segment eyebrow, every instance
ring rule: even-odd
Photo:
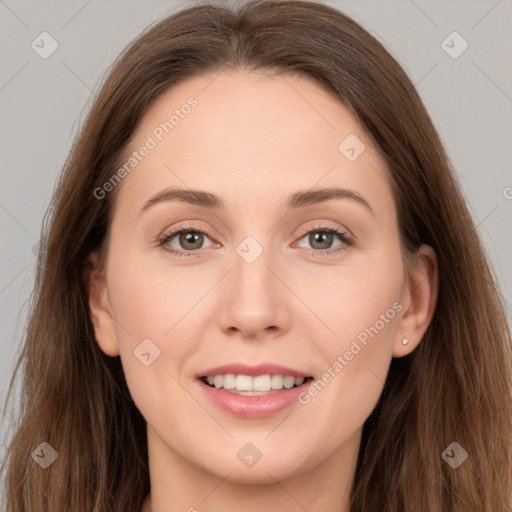
[[[163,190],[159,192],[146,201],[140,210],[139,216],[153,206],[159,203],[169,201],[179,201],[198,206],[205,207],[211,209],[221,209],[225,210],[225,204],[221,197],[203,190],[181,189],[172,187]],[[304,191],[298,191],[290,195],[285,202],[286,209],[295,209],[336,199],[349,199],[363,206],[375,217],[375,212],[367,201],[358,193],[352,190],[337,188],[327,188],[323,189],[312,189]]]

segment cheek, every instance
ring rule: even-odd
[[[397,309],[401,308],[397,301],[392,303],[386,294],[370,300],[363,294],[343,304],[343,310],[330,319],[337,336],[316,345],[325,363],[323,372],[299,400],[305,407],[306,417],[315,417],[312,441],[324,445],[326,450],[331,451],[338,447],[340,440],[345,439],[360,428],[375,408],[384,387],[392,356],[392,344],[397,317]],[[325,432],[337,429],[338,434],[325,439]]]
[[[320,287],[310,288],[313,292],[308,294],[308,303],[322,321],[321,330],[325,335],[312,337],[325,365],[324,372],[318,381],[316,396],[304,397],[305,401],[322,403],[328,412],[324,418],[328,421],[345,421],[352,417],[355,426],[370,414],[377,402],[384,385],[391,360],[396,327],[403,308],[399,301],[402,284],[402,268],[399,256],[389,258],[379,255],[374,264],[356,265],[331,274]],[[381,261],[394,261],[389,265],[383,265]],[[337,403],[339,407],[328,407],[333,403]]]
[[[167,400],[177,403],[182,400],[183,390],[178,383],[189,377],[191,360],[200,350],[204,324],[212,321],[209,300],[202,300],[214,285],[216,277],[205,273],[199,276],[197,270],[171,269],[166,264],[151,265],[150,258],[135,254],[118,260],[120,265],[112,265],[109,278],[109,292],[116,317],[116,334],[119,345],[120,354],[130,390],[135,401],[143,414],[145,404],[149,407],[149,395],[153,404],[147,412],[151,415],[151,410],[168,406]],[[180,407],[186,407],[188,397],[184,397]],[[113,263],[117,254],[112,250]]]
[[[402,269],[401,264],[383,265],[379,259],[374,265],[356,263],[335,269],[327,274],[314,274],[304,282],[304,288],[297,293],[304,296],[308,305],[316,317],[314,324],[318,329],[312,340],[319,338],[319,332],[323,333],[321,340],[322,346],[327,346],[332,351],[349,350],[351,341],[356,340],[363,346],[367,341],[367,348],[375,338],[382,341],[391,337],[401,309],[400,302],[402,283]]]
[[[109,282],[109,293],[112,299],[112,307],[127,330],[132,336],[134,342],[141,337],[158,339],[163,341],[171,337],[175,329],[179,329],[182,317],[186,324],[186,313],[201,298],[201,287],[194,278],[184,277],[166,267],[156,268],[147,262],[150,258],[134,257],[125,259],[118,265],[112,265]],[[124,337],[127,331],[118,331]]]
[[[197,349],[197,341],[199,337],[191,321],[194,310],[187,313],[197,301],[198,288],[186,286],[180,280],[157,271],[149,265],[143,265],[140,261],[127,259],[111,270],[109,283],[112,306],[116,316],[116,333],[119,344],[120,355],[130,393],[137,407],[148,423],[161,425],[161,431],[177,429],[180,423],[178,415],[172,414],[173,409],[192,414],[194,403],[179,383],[183,380],[182,372],[186,362]]]

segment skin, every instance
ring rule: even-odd
[[[193,95],[199,103],[123,180],[118,189],[105,273],[100,272],[93,254],[93,270],[88,274],[90,311],[98,346],[110,357],[120,356],[132,397],[147,422],[151,489],[143,508],[144,512],[186,511],[267,510],[347,512],[363,425],[380,397],[392,357],[403,357],[417,348],[433,315],[438,291],[437,257],[430,246],[422,246],[413,265],[405,267],[400,250],[397,220],[386,164],[354,116],[338,99],[309,78],[289,75],[278,77],[240,70],[193,78],[165,92],[149,110],[131,141],[130,152],[138,149],[157,126]],[[219,409],[201,393],[194,376],[203,370],[231,362],[272,362],[289,366],[318,378],[349,348],[356,336],[377,321],[396,302],[402,309],[366,344],[306,406],[298,402],[267,418],[243,419]],[[177,201],[158,203],[139,216],[140,207],[154,194],[170,186],[204,190],[221,196],[227,208],[218,211]],[[179,258],[153,242],[161,235],[188,222],[207,232],[197,255]],[[287,212],[284,200],[295,191],[332,187],[351,189],[363,196],[376,214],[351,199],[336,199]],[[318,224],[336,228],[353,235],[357,245],[348,246],[335,236],[324,244],[299,229],[323,233]],[[353,133],[367,146],[364,152],[352,163],[338,149],[339,143]],[[132,352],[147,337],[160,349],[160,355],[147,367]],[[248,235],[263,247],[263,254],[249,264],[235,250]],[[263,454],[255,465],[247,468],[235,454],[249,441]],[[177,236],[166,244],[183,253],[195,246]]]

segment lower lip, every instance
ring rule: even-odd
[[[254,396],[247,396],[235,394],[221,388],[211,387],[198,378],[198,382],[205,395],[210,399],[218,406],[224,410],[236,416],[247,418],[258,418],[271,416],[298,401],[298,396],[307,389],[314,379],[309,379],[299,386],[290,389],[286,389],[266,395]]]

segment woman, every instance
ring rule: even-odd
[[[148,511],[287,510],[358,512],[509,510],[512,484],[511,340],[499,291],[447,156],[421,100],[403,70],[375,38],[344,14],[320,3],[296,0],[254,0],[234,9],[206,3],[184,9],[153,26],[124,51],[107,78],[74,145],[56,191],[39,263],[32,313],[19,365],[24,364],[24,393],[19,426],[8,447],[4,463],[6,507],[10,512],[34,510]]]

